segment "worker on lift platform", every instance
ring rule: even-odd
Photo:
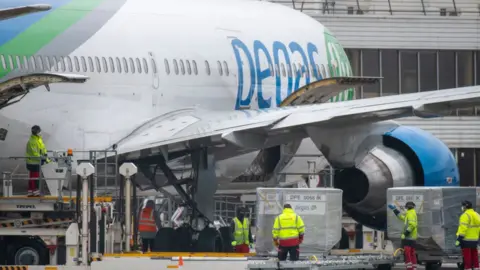
[[[294,212],[290,204],[285,204],[284,207],[283,213],[276,217],[273,228],[272,232],[274,244],[278,249],[278,259],[281,261],[285,261],[289,253],[290,256],[290,261],[297,261],[299,258],[299,245],[303,242],[305,229],[304,223],[301,217]]]
[[[241,207],[236,210],[236,217],[232,221],[231,229],[232,227],[233,229],[232,235],[234,240],[231,244],[235,252],[240,253],[249,253],[250,249],[250,245],[253,243],[249,219],[245,217],[247,213],[247,209]]]
[[[417,263],[415,245],[416,247],[417,231],[418,224],[417,219],[417,215],[415,209],[415,204],[410,201],[405,204],[406,213],[403,214],[392,204],[387,205],[400,220],[404,221],[404,228],[403,232],[401,236],[403,249],[404,249],[405,264],[407,270],[413,270],[417,269]]]
[[[40,196],[39,183],[38,177],[40,177],[41,167],[45,162],[48,163],[51,161],[47,158],[47,150],[41,136],[41,129],[37,124],[31,128],[31,135],[29,140],[26,146],[26,166],[29,173],[28,196]]]
[[[159,215],[155,208],[155,203],[152,199],[147,199],[144,203],[143,207],[140,209],[138,221],[138,230],[140,234],[142,241],[142,251],[147,252],[148,250],[153,251],[156,235],[158,230],[161,226],[160,216]]]
[[[471,202],[466,200],[462,202],[462,214],[459,220],[459,226],[456,235],[457,236],[456,247],[460,246],[462,250],[463,260],[465,270],[469,270],[473,268],[475,270],[479,270],[479,263],[477,246],[479,238],[480,228],[480,218],[477,212],[473,210],[473,206]]]

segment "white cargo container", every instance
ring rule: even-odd
[[[256,214],[257,218],[256,229],[256,243],[255,248],[257,255],[266,255],[276,253],[272,238],[272,230],[275,217],[282,213],[284,204],[290,204],[295,212],[302,217],[306,227],[304,240],[300,248],[301,254],[316,254],[328,252],[341,239],[342,221],[342,190],[331,188],[301,188],[297,189],[285,188],[257,188],[257,201]]]

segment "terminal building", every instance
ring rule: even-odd
[[[476,0],[305,0],[272,0],[303,12],[318,20],[332,32],[347,51],[355,76],[376,76],[384,78],[380,84],[357,88],[356,98],[365,98],[467,86],[480,85],[480,2]],[[416,126],[432,133],[447,144],[457,159],[460,172],[461,186],[480,186],[480,107],[453,111],[446,117],[435,119],[404,118],[399,120],[400,123]]]

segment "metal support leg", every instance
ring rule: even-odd
[[[76,172],[82,179],[82,229],[81,233],[82,241],[82,265],[88,265],[88,206],[88,182],[89,176],[94,173],[95,169],[91,163],[82,163],[77,166]]]
[[[125,241],[125,248],[128,253],[130,250],[130,240],[132,236],[131,227],[131,218],[132,214],[131,207],[131,190],[132,190],[130,177],[137,173],[137,167],[132,163],[125,163],[120,166],[119,170],[121,175],[125,176],[125,224],[125,231],[126,229],[125,236],[126,234]]]
[[[193,167],[195,168],[197,177],[195,178],[197,186],[201,186],[201,188],[195,188],[194,191],[195,202],[198,210],[208,219],[212,221],[214,220],[215,209],[215,205],[214,196],[217,190],[218,185],[216,177],[215,166],[215,160],[213,155],[208,154],[206,150],[199,153],[192,154],[192,161],[196,160],[199,162],[194,162],[199,165]]]

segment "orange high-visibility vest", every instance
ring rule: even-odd
[[[139,222],[139,228],[138,228],[140,232],[156,232],[157,230],[155,222],[154,215],[153,217],[154,212],[152,208],[144,208],[142,211]]]

